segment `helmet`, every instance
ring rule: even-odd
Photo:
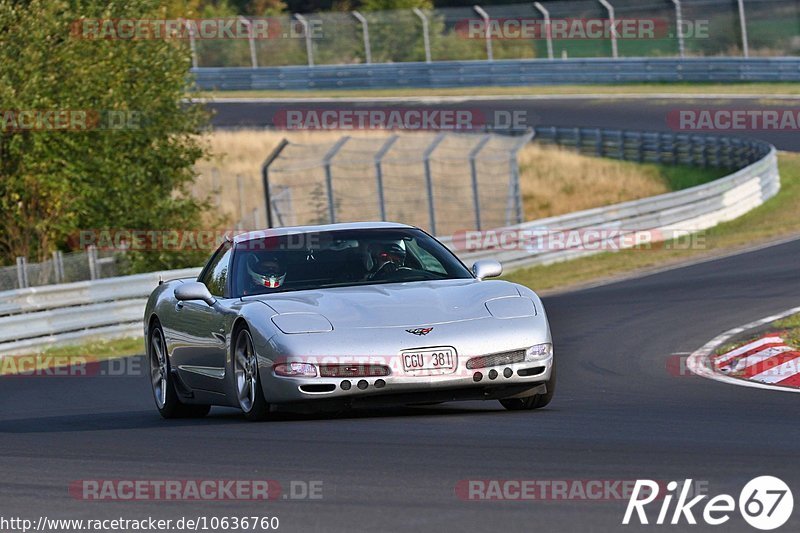
[[[374,243],[371,248],[371,252],[372,266],[376,271],[379,270],[388,263],[392,263],[396,268],[405,265],[406,253],[405,243],[401,240],[395,241]]]
[[[276,256],[272,255],[260,255],[252,254],[247,261],[247,271],[253,282],[258,286],[270,288],[277,288],[281,287],[286,276],[286,270]]]

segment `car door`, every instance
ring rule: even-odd
[[[225,313],[230,302],[229,277],[233,248],[231,243],[226,241],[217,251],[199,276],[198,281],[205,284],[213,296],[217,297],[217,302],[213,307],[200,300],[177,302],[175,308],[174,319],[172,362],[184,383],[194,389],[224,393],[225,362],[227,349],[225,323]]]

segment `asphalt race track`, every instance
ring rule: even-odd
[[[549,125],[570,127],[611,128],[651,131],[675,132],[667,117],[678,110],[795,110],[796,117],[800,102],[799,98],[717,98],[713,99],[672,97],[668,98],[600,98],[592,97],[544,98],[536,97],[513,99],[483,99],[471,100],[465,97],[463,101],[445,101],[437,103],[423,103],[404,101],[400,99],[349,102],[341,100],[334,100],[313,102],[269,99],[258,100],[218,101],[207,104],[216,113],[212,121],[215,128],[260,128],[274,125],[276,115],[285,110],[406,109],[469,110],[486,122],[492,122],[495,111],[522,111],[522,127]],[[720,133],[766,140],[782,150],[800,151],[800,139],[795,130],[741,131],[729,130]]]
[[[776,474],[797,491],[800,486],[800,428],[797,423],[797,395],[734,386],[668,372],[667,362],[672,354],[692,351],[723,330],[797,305],[800,295],[800,239],[769,248],[590,289],[545,298],[553,329],[559,368],[559,387],[551,407],[537,412],[505,412],[496,401],[350,412],[333,417],[285,414],[270,422],[250,424],[232,410],[216,409],[204,420],[164,421],[156,414],[147,376],[0,378],[0,491],[6,496],[5,507],[19,516],[77,518],[278,515],[283,531],[477,531],[552,531],[682,530],[753,531],[736,512],[725,526],[620,526],[626,501],[463,501],[454,494],[457,482],[467,479],[629,480],[640,478],[707,481],[710,494],[737,494],[752,477]],[[275,479],[286,489],[291,480],[323,481],[321,500],[258,502],[229,501],[197,503],[153,501],[93,502],[73,498],[67,490],[72,481],[90,479]],[[797,512],[786,528],[797,525]]]

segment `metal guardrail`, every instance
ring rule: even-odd
[[[23,353],[36,350],[51,344],[85,340],[89,338],[114,338],[134,335],[141,331],[143,312],[147,297],[157,285],[159,280],[199,276],[200,268],[187,269],[148,273],[122,277],[22,289],[0,292],[0,354]]]
[[[550,60],[441,61],[433,64],[422,62],[412,63],[299,66],[253,68],[201,68],[193,69],[197,85],[201,90],[280,90],[335,89],[439,88],[481,86],[508,86],[566,84],[590,84],[636,82],[796,82],[800,81],[800,57],[760,58],[714,58],[632,58],[612,59],[602,58]]]
[[[538,250],[525,247],[524,234],[544,231],[554,233],[593,228],[617,229],[623,232],[650,231],[668,236],[671,229],[698,231],[739,216],[760,205],[780,190],[776,148],[764,142],[730,137],[618,131],[578,128],[541,128],[536,131],[538,141],[554,143],[597,155],[630,160],[741,168],[733,174],[702,185],[653,197],[568,214],[501,228],[519,236],[519,242],[511,242],[509,248],[464,249],[451,236],[440,239],[467,262],[483,257],[494,257],[513,267],[529,266],[567,260],[604,250],[602,246],[590,249],[580,247],[555,250]],[[197,277],[199,268],[117,278],[0,292],[0,354],[23,353],[36,350],[53,343],[73,342],[92,337],[130,336],[140,333],[144,300],[157,283],[160,276],[167,278]]]

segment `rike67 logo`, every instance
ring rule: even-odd
[[[654,523],[658,525],[669,524],[697,524],[697,513],[707,525],[724,525],[736,510],[737,503],[732,495],[722,494],[712,497],[702,504],[700,503],[710,496],[704,494],[691,497],[692,479],[686,479],[681,487],[677,481],[669,481],[663,494],[658,493],[663,485],[651,480],[637,480],[627,506],[622,522],[625,525],[638,522],[644,526],[650,523],[645,507],[660,499],[660,506],[657,517]],[[771,476],[760,476],[749,481],[741,491],[738,498],[738,510],[744,520],[751,526],[760,530],[773,530],[785,524],[792,514],[793,506],[793,495],[788,485],[778,478]]]

